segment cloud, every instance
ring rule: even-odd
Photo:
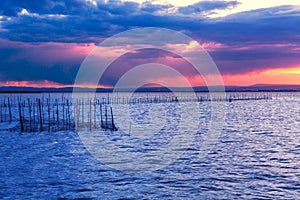
[[[68,44],[54,43],[49,43],[31,44],[20,42],[14,42],[0,39],[0,73],[1,81],[40,81],[47,80],[60,83],[69,84],[73,82],[81,63],[86,56],[92,49],[95,45],[81,45],[69,43]]]
[[[156,49],[144,49],[125,54],[114,61],[108,68],[102,77],[100,81],[101,85],[115,85],[122,75],[123,75],[128,71],[134,67],[137,66],[149,63],[157,63],[169,66],[171,67],[180,73],[185,76],[194,76],[198,73],[189,62],[183,58],[170,52],[165,51]],[[153,74],[158,73],[161,71],[156,71],[158,72],[153,72]],[[135,78],[139,81],[140,76]],[[142,79],[145,76],[141,76]]]
[[[2,20],[1,27],[7,31],[0,32],[0,37],[17,41],[31,42],[44,41],[67,42],[85,42],[92,41],[96,43],[100,42],[104,38],[114,34],[134,27],[143,26],[148,22],[148,26],[157,26],[165,19],[159,14],[168,9],[172,5],[155,5],[149,2],[145,2],[141,5],[135,2],[119,1],[112,0],[108,1],[97,1],[96,5],[83,0],[59,1],[42,0],[38,5],[29,1],[10,1],[9,7],[3,0],[0,4],[0,14],[11,20]],[[22,13],[23,10],[26,14]]]
[[[88,52],[83,50],[85,45],[96,44],[119,32],[139,27],[161,27],[181,31],[194,38],[207,48],[223,74],[240,74],[287,66],[297,66],[300,62],[300,39],[299,35],[300,31],[300,11],[292,6],[283,6],[253,10],[215,19],[207,19],[205,15],[218,9],[230,9],[240,3],[236,1],[202,1],[196,4],[176,9],[171,5],[153,4],[149,1],[141,4],[126,1],[100,0],[95,3],[82,0],[58,1],[49,0],[29,1],[7,0],[9,1],[0,1],[0,47],[0,76],[3,80],[46,80],[68,84],[73,81],[78,68]],[[151,60],[142,54],[138,54],[139,58],[145,61]],[[113,83],[114,80],[106,80],[106,84]],[[134,64],[137,58],[130,57]],[[123,61],[127,65],[130,69],[130,64]],[[181,68],[178,64],[174,67]],[[160,60],[164,58],[158,56]]]
[[[184,14],[188,15],[197,14],[206,14],[210,13],[215,10],[218,10],[231,9],[235,7],[240,4],[238,1],[222,1],[219,0],[215,1],[201,1],[192,5],[187,6],[178,8],[178,12]]]
[[[232,45],[234,43],[240,43],[245,45],[249,43],[276,43],[292,41],[299,42],[299,37],[296,37],[300,31],[300,26],[294,25],[300,23],[300,11],[291,6],[283,6],[272,8],[255,10],[231,15],[227,17],[215,19],[208,19],[201,17],[183,16],[179,13],[169,13],[160,14],[170,8],[171,5],[154,5],[150,3],[139,4],[130,2],[126,2],[112,1],[115,3],[98,1],[96,6],[90,3],[79,1],[75,1],[82,6],[76,7],[67,4],[58,2],[54,3],[46,1],[46,5],[59,9],[55,10],[48,9],[44,4],[43,9],[39,10],[33,6],[26,6],[27,12],[36,14],[34,15],[18,15],[7,20],[7,16],[4,16],[0,23],[0,28],[6,31],[0,31],[0,37],[11,40],[27,42],[45,42],[49,41],[58,42],[99,43],[105,38],[129,29],[139,27],[163,27],[185,32],[195,38],[212,42]],[[206,9],[213,8],[208,6]],[[21,11],[21,7],[17,7]]]
[[[30,1],[26,0],[22,1],[16,0],[8,0],[6,1],[1,1],[0,4],[0,13],[1,15],[12,16],[17,16],[19,12],[23,9],[25,9],[32,13],[43,14],[72,14],[76,13],[81,14],[85,12],[90,8],[92,8],[92,4],[87,2],[83,0],[70,0],[66,1],[60,0],[52,1],[54,0],[48,0]]]

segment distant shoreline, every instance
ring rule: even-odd
[[[113,88],[96,88],[98,89],[93,88],[67,87],[55,88],[47,87],[44,88],[32,87],[4,86],[0,87],[0,93],[72,93],[73,91],[83,93],[89,93],[94,92],[101,93],[124,92],[133,92],[131,91],[140,92],[169,92],[173,91],[180,92],[192,92],[190,91],[199,92],[220,92],[225,90],[227,92],[300,92],[300,85],[276,85],[256,84],[258,85],[244,86],[210,86],[209,88],[205,86],[196,86],[192,88],[182,87],[162,87],[164,86],[158,87],[141,87],[137,89],[127,88],[119,88],[116,90]]]
[[[73,91],[56,91],[50,90],[52,91],[0,91],[0,94],[33,94],[52,93],[73,93]],[[300,92],[300,90],[225,90],[225,92],[267,92],[296,92],[294,93]],[[165,91],[159,90],[155,91],[151,90],[138,90],[134,92],[141,93],[162,93],[173,92],[171,91]],[[207,91],[209,90],[202,91],[198,90],[194,90],[194,92],[202,93],[215,92],[224,92],[224,91],[217,90]],[[96,93],[113,93],[113,91],[111,90],[109,91],[96,91]],[[90,91],[77,91],[77,93],[92,93],[95,91]],[[126,90],[122,91],[116,91],[119,93],[127,93],[132,91]],[[189,91],[179,90],[175,92],[191,92],[193,91]]]

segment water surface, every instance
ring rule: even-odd
[[[141,172],[133,174],[128,174],[111,168],[96,159],[86,150],[77,133],[72,132],[40,133],[0,133],[0,198],[9,199],[52,199],[65,198],[72,199],[76,198],[99,199],[239,199],[243,198],[276,199],[300,199],[300,93],[275,93],[272,100],[248,101],[236,101],[227,104],[228,108],[225,125],[217,143],[213,150],[204,158],[198,158],[198,151],[201,146],[201,135],[207,130],[210,118],[208,102],[202,104],[203,117],[199,119],[200,126],[192,144],[178,160],[162,169],[152,172]],[[153,142],[152,146],[168,140],[168,138],[159,136]],[[170,123],[176,123],[176,111],[168,118]],[[148,123],[147,116],[136,115],[141,122]],[[174,128],[169,125],[168,130]],[[108,135],[111,140],[116,139]]]

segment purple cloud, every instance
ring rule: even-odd
[[[117,33],[137,27],[147,27],[151,26],[168,28],[181,31],[194,38],[202,44],[207,43],[215,43],[221,45],[208,49],[223,74],[239,74],[281,67],[299,66],[300,62],[299,44],[300,22],[300,11],[291,6],[284,6],[248,11],[216,19],[208,19],[204,17],[189,16],[189,13],[206,13],[218,9],[227,9],[237,5],[238,1],[203,1],[193,5],[179,8],[177,13],[168,13],[167,10],[173,5],[161,5],[148,2],[141,4],[132,2],[110,1],[98,1],[96,6],[86,1],[80,0],[62,1],[42,0],[38,2],[10,0],[11,1],[0,1],[0,76],[2,80],[14,80],[18,81],[27,80],[46,80],[71,84],[82,61],[88,53],[88,48],[83,47],[88,44],[96,44]],[[126,59],[116,61],[127,70],[134,65],[156,60],[163,62],[165,56],[152,51],[150,58],[144,53],[126,55]],[[174,67],[180,69],[188,76],[194,73],[186,69],[187,63],[173,63]],[[109,71],[113,75],[104,82],[107,84],[113,84],[118,76],[117,71]],[[29,14],[19,14],[25,8]]]

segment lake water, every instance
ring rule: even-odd
[[[209,102],[202,102],[200,109],[203,115],[199,120],[200,125],[192,143],[178,159],[161,169],[153,171],[140,171],[136,173],[129,173],[112,168],[94,157],[87,149],[76,132],[37,133],[0,133],[0,199],[57,199],[61,198],[74,199],[78,198],[93,199],[244,199],[300,199],[300,93],[274,93],[271,100],[226,102],[227,112],[224,126],[215,146],[205,157],[198,157],[198,150],[201,146],[201,135],[207,130],[210,120],[206,111],[209,112]],[[176,123],[179,115],[173,105],[166,105],[166,116],[170,123]],[[115,135],[106,132],[106,138],[121,145],[124,140],[132,145],[136,140],[127,141],[129,136]],[[145,105],[141,106],[134,105],[134,111],[138,112],[141,108],[141,115],[136,114],[138,120],[142,123],[148,123]],[[157,139],[148,141],[147,145],[153,148],[161,142],[170,142],[172,138],[156,135]],[[172,133],[174,126],[167,126],[166,130]],[[141,148],[141,157],[145,149]],[[137,148],[133,144],[132,148]]]

